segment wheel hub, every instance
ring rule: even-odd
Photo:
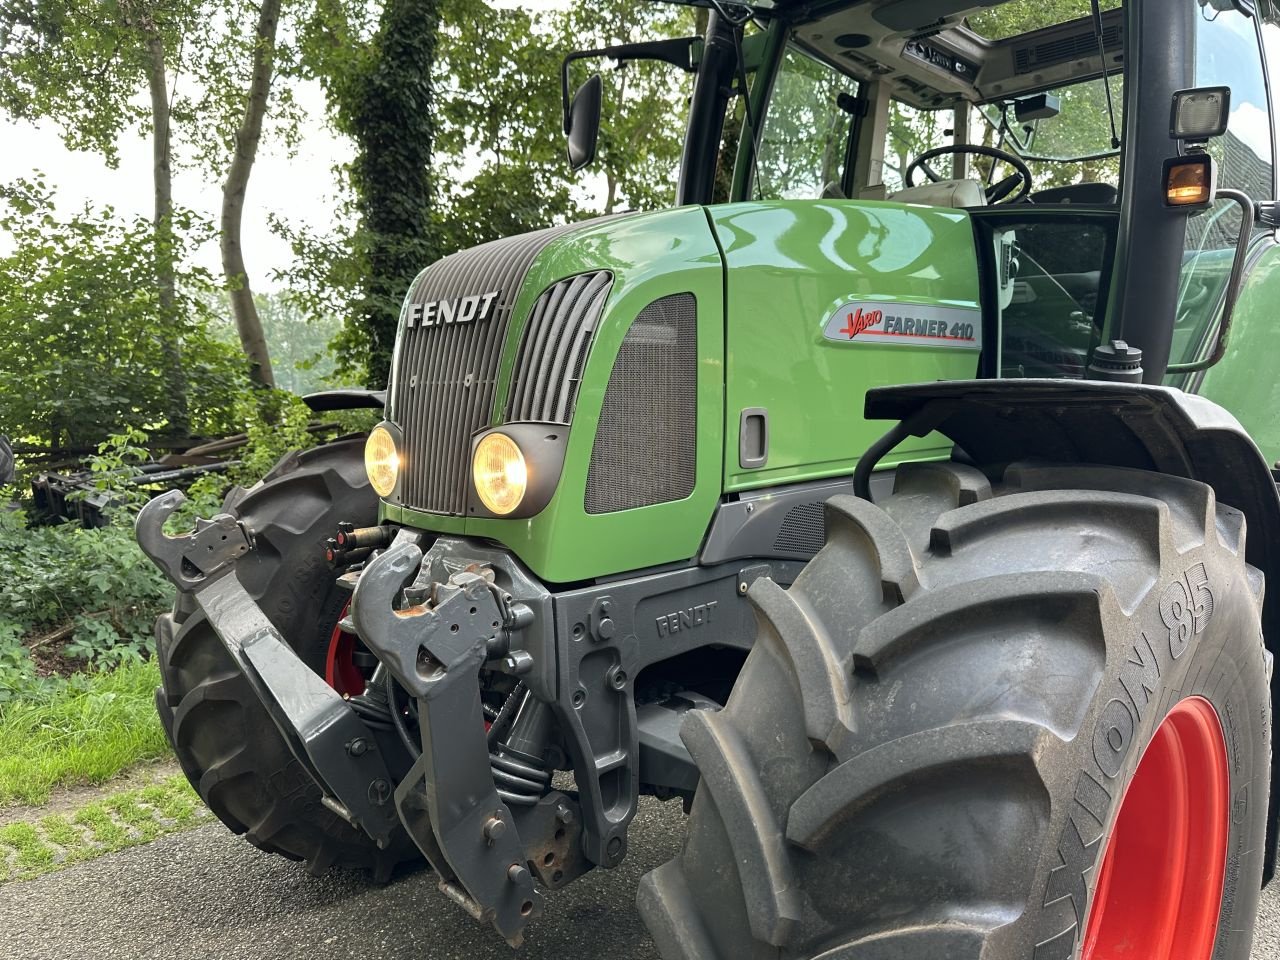
[[[1103,853],[1080,960],[1211,960],[1221,907],[1229,827],[1229,776],[1226,745],[1217,711],[1206,699],[1192,696],[1176,704],[1157,729],[1124,796],[1111,837]]]

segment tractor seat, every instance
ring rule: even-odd
[[[982,185],[978,181],[967,179],[959,180],[944,180],[901,189],[887,198],[894,202],[956,208],[982,207],[986,205],[986,196]]]

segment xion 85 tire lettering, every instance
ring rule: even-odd
[[[179,594],[173,611],[157,621],[157,645],[163,685],[157,692],[157,706],[170,741],[189,781],[221,821],[259,847],[305,863],[314,874],[335,865],[367,869],[386,879],[400,861],[418,858],[412,844],[402,834],[385,850],[321,804],[321,791],[296,759],[211,626],[189,595]],[[236,575],[302,660],[323,677],[347,593],[336,588],[334,571],[324,562],[322,544],[342,520],[365,525],[376,521],[377,503],[363,472],[363,440],[349,440],[287,457],[266,478],[228,508],[254,532],[255,550],[237,565]]]
[[[788,591],[761,580],[750,591],[758,610],[759,639],[723,712],[691,715],[682,734],[702,773],[682,854],[643,880],[638,905],[666,959],[822,958],[826,960],[1248,960],[1262,872],[1269,755],[1268,659],[1260,634],[1261,574],[1244,562],[1245,520],[1200,483],[1160,475],[1096,467],[1012,466],[996,489],[974,468],[940,463],[902,468],[893,495],[879,505],[838,497],[828,504],[828,544]]]

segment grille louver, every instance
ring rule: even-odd
[[[568,278],[553,285],[539,297],[531,311],[517,356],[506,417],[508,421],[570,422],[584,366],[612,281],[611,273],[602,271]]]
[[[1054,65],[1095,56],[1098,52],[1098,41],[1090,29],[1079,33],[1038,43],[1030,43],[1015,49],[1015,70],[1017,74],[1023,74]],[[1119,24],[1103,28],[1103,47],[1108,53],[1122,48],[1122,33]]]
[[[623,339],[608,382],[590,462],[584,506],[588,514],[601,514],[683,499],[692,494],[696,477],[697,313],[695,296],[685,293],[657,299],[639,314]]]
[[[482,321],[402,329],[389,397],[389,412],[403,430],[409,455],[399,497],[404,505],[435,513],[463,514],[465,510],[471,436],[490,422],[500,361],[516,293],[534,259],[547,244],[573,226],[564,226],[495,241],[448,256],[426,269],[414,283],[407,304],[420,304],[498,292],[492,316]]]

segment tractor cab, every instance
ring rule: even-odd
[[[1275,122],[1266,79],[1280,55],[1280,13],[1274,0],[1070,0],[1066,3],[874,0],[817,3],[771,0],[732,5],[694,1],[710,9],[705,38],[690,40],[683,66],[698,73],[676,194],[678,203],[801,201],[847,209],[885,202],[964,211],[973,227],[982,288],[983,346],[976,375],[1007,378],[1085,378],[1098,347],[1108,352],[1104,362],[1142,378],[1262,409],[1271,398],[1253,395],[1219,363],[1233,347],[1246,366],[1270,336],[1257,316],[1263,296],[1243,283],[1245,261],[1257,265],[1274,246]],[[1280,456],[1280,428],[1260,418],[1245,424]],[[630,44],[621,59],[646,57],[645,44]],[[673,41],[657,43],[669,63]],[[1112,357],[1114,339],[1132,348]],[[1178,176],[1201,186],[1183,191]]]

